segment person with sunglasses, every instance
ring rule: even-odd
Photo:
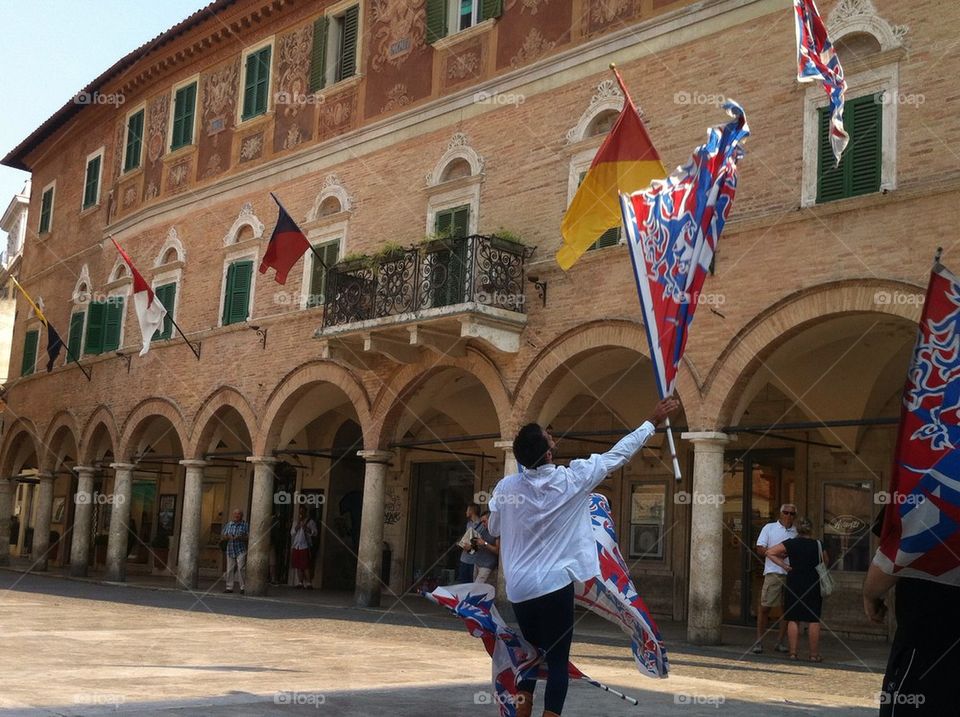
[[[757,640],[751,651],[755,654],[761,654],[763,650],[762,642],[769,623],[771,607],[782,607],[787,571],[767,556],[767,549],[797,536],[797,532],[793,525],[797,512],[796,506],[788,503],[781,506],[778,520],[766,524],[762,529],[757,539],[757,553],[764,561],[764,576],[757,625]],[[781,619],[779,623],[778,640],[775,648],[777,652],[788,653],[788,648],[784,643],[786,635],[786,621]]]

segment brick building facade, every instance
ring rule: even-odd
[[[828,0],[821,7],[846,68],[852,138],[848,161],[832,174],[820,166],[822,89],[796,83],[794,33],[790,10],[775,0],[503,0],[499,2],[219,0],[119,62],[8,155],[3,163],[32,172],[31,237],[22,259],[21,280],[81,354],[92,380],[62,358],[51,374],[25,366],[24,350],[44,357],[45,337],[20,303],[11,364],[26,374],[9,382],[0,465],[0,558],[11,552],[117,577],[147,569],[156,552],[187,587],[222,568],[218,529],[234,506],[251,515],[250,592],[285,574],[285,529],[297,499],[316,511],[323,525],[314,578],[317,587],[355,590],[362,604],[450,574],[466,501],[488,492],[513,461],[508,444],[519,425],[534,419],[553,426],[564,459],[596,450],[644,419],[656,395],[625,246],[606,241],[565,274],[554,263],[562,214],[622,100],[606,68],[616,61],[667,166],[684,162],[708,126],[724,120],[718,101],[728,95],[743,104],[752,129],[736,199],[687,349],[678,389],[684,412],[674,420],[684,480],[674,482],[661,438],[604,486],[619,522],[623,552],[653,612],[686,621],[692,640],[717,641],[720,621],[749,622],[756,611],[760,573],[748,547],[782,502],[794,501],[838,559],[838,593],[827,603],[825,621],[838,632],[876,633],[862,614],[858,590],[875,543],[866,531],[887,486],[899,398],[933,250],[944,241],[959,176],[949,148],[960,125],[948,108],[959,59],[950,50],[953,7],[927,2]],[[349,260],[325,275],[309,255],[294,267],[284,287],[256,271],[276,215],[273,192],[328,260]],[[123,244],[201,354],[198,361],[170,325],[142,359],[130,280],[109,239]],[[27,524],[8,548],[10,515]]]

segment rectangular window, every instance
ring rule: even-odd
[[[39,330],[33,330],[26,333],[25,338],[21,370],[21,376],[27,376],[33,374],[35,371],[39,340]]]
[[[882,165],[882,120],[883,104],[878,100],[882,95],[872,94],[845,102],[844,125],[850,139],[839,166],[835,166],[835,161],[830,142],[830,111],[828,106],[818,109],[819,132],[818,137],[818,167],[817,202],[820,203],[877,192],[880,188]]]
[[[307,308],[322,306],[325,302],[326,271],[324,265],[329,269],[336,264],[339,256],[339,240],[313,245],[323,260],[323,264],[312,254],[311,263],[311,271],[309,285],[310,289],[306,304]]]
[[[50,186],[43,191],[41,202],[41,206],[38,233],[43,234],[49,232],[51,228],[54,197],[54,186]]]
[[[267,46],[247,55],[245,67],[244,82],[244,88],[241,119],[246,120],[266,113],[268,106],[268,97],[270,77],[271,55],[271,47]]]
[[[195,121],[195,108],[197,84],[195,82],[176,90],[174,100],[171,145],[171,151],[193,143],[193,133]]]
[[[646,559],[662,559],[664,555],[664,528],[666,508],[667,485],[662,483],[653,484],[633,484],[631,493],[630,542],[630,557]]]
[[[359,36],[360,10],[359,5],[353,5],[337,15],[323,16],[315,20],[313,42],[311,53],[309,90],[315,92],[331,83],[335,83],[356,75],[357,67],[357,55]],[[328,76],[327,68],[333,69]]]
[[[457,25],[459,30],[464,30],[478,23],[478,12],[480,3],[479,0],[459,0]]]
[[[121,337],[124,299],[120,297],[111,297],[105,301],[93,302],[89,305],[89,312],[84,343],[84,354],[89,355],[97,355],[119,349]]]
[[[253,261],[248,260],[234,262],[228,266],[224,298],[224,304],[222,324],[227,325],[247,321],[249,314],[250,295],[252,284]]]
[[[129,117],[127,121],[124,166],[124,173],[139,167],[141,158],[144,120],[144,110],[142,109]]]
[[[176,282],[172,282],[154,288],[155,295],[155,299],[159,301],[166,310],[167,313],[164,319],[163,325],[154,333],[152,340],[164,340],[172,338],[176,290]]]
[[[609,229],[602,234],[586,251],[596,250],[620,244],[622,233],[622,227],[617,226]],[[579,176],[578,187],[583,181],[587,172],[581,172]]]
[[[81,348],[85,318],[85,311],[76,312],[71,315],[67,346],[67,355],[64,363],[68,363],[72,360],[79,360],[81,353]]]
[[[486,20],[498,17],[502,14],[503,0],[427,0],[426,14],[427,36],[427,42],[431,44],[444,37],[451,31],[458,32],[469,28]]]
[[[335,76],[335,81],[338,82],[356,74],[356,61],[359,24],[359,6],[355,5],[349,8],[340,16],[336,18],[338,37]]]
[[[101,167],[102,153],[95,156],[87,160],[83,200],[83,209],[96,205],[99,201],[99,191]]]
[[[823,517],[822,546],[827,551],[831,571],[858,572],[867,572],[872,556],[870,530],[873,521],[875,488],[872,477],[865,475],[864,480],[855,482],[824,482],[823,487]]]

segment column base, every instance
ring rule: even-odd
[[[721,631],[719,627],[701,627],[688,624],[687,633],[687,641],[692,644],[702,646],[716,646],[722,644]]]
[[[69,572],[72,577],[87,577],[88,573],[88,566],[85,564],[79,564],[71,563]]]
[[[370,590],[359,588],[357,588],[355,592],[355,604],[357,607],[376,608],[380,607],[381,601],[381,594],[379,590]]]

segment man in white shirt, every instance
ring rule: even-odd
[[[762,640],[768,626],[771,608],[783,606],[783,592],[786,579],[786,571],[766,556],[767,549],[797,536],[797,532],[793,525],[797,512],[796,505],[784,503],[781,507],[778,520],[767,524],[763,527],[757,539],[757,553],[764,558],[764,577],[757,623],[757,639],[752,651],[756,654],[763,653]],[[780,619],[778,638],[776,652],[789,652],[784,643],[786,628],[786,621]]]
[[[521,429],[513,443],[514,453],[522,472],[501,479],[489,500],[489,532],[500,537],[501,568],[504,572],[507,594],[524,637],[534,645],[545,650],[548,670],[543,717],[560,716],[569,682],[567,669],[574,622],[574,581],[584,582],[600,574],[597,547],[592,533],[589,510],[589,494],[613,471],[628,463],[655,431],[655,427],[679,407],[675,398],[665,398],[657,404],[649,420],[619,441],[609,452],[572,461],[569,467],[553,465],[554,440],[537,424],[528,424]],[[516,717],[530,717],[536,679],[523,679],[518,683],[519,699]]]

